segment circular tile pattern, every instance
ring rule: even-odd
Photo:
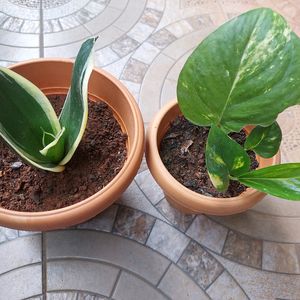
[[[40,0],[7,0],[13,4],[18,5],[22,7],[24,7],[38,9],[40,8]],[[42,7],[46,9],[57,7],[65,4],[73,0],[43,0],[42,3]]]

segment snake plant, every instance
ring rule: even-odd
[[[282,16],[268,8],[259,8],[245,13],[225,23],[203,40],[187,60],[180,74],[177,87],[178,103],[183,114],[188,120],[197,125],[210,127],[206,148],[206,165],[211,181],[219,191],[225,191],[228,187],[230,180],[236,180],[248,186],[276,196],[292,200],[300,200],[300,163],[293,163],[278,165],[256,170],[250,172],[250,160],[246,150],[253,150],[262,157],[269,158],[277,154],[281,141],[281,131],[276,119],[279,113],[289,107],[300,103],[300,40],[292,30]],[[247,125],[254,125],[254,129],[248,137],[243,148],[228,136],[228,132],[238,132]]]
[[[83,43],[76,58],[73,69],[71,85],[59,118],[55,113],[51,104],[47,98],[38,87],[20,75],[9,69],[0,66],[0,135],[15,152],[26,162],[38,168],[54,172],[60,172],[64,170],[66,164],[72,157],[83,135],[86,126],[88,113],[88,82],[93,66],[93,48],[97,38],[90,38]]]

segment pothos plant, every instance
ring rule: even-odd
[[[281,129],[276,121],[277,115],[286,108],[300,103],[300,40],[291,29],[283,17],[268,8],[259,8],[243,14],[227,22],[203,40],[188,59],[180,74],[177,89],[179,107],[186,118],[196,125],[210,127],[206,148],[206,166],[211,180],[218,191],[225,191],[228,187],[230,180],[236,180],[252,188],[280,197],[292,200],[300,200],[300,163],[288,163],[250,171],[250,160],[246,150],[252,150],[264,158],[269,158],[277,154],[281,141]],[[243,147],[229,137],[228,132],[238,132],[247,125],[253,125],[254,129],[248,136]]]
[[[71,159],[83,135],[86,126],[88,113],[88,82],[93,66],[93,58],[92,51],[97,38],[90,38],[83,43],[76,58],[73,69],[71,84],[63,107],[59,117],[57,117],[51,104],[41,90],[32,83],[20,75],[7,68],[0,67],[0,135],[15,152],[25,161],[34,166],[48,171],[59,172],[63,171],[67,162]],[[43,76],[43,70],[40,70],[41,76]]]

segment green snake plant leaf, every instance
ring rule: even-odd
[[[247,150],[251,150],[255,151],[259,155],[265,158],[270,158],[274,156],[278,152],[282,137],[282,133],[280,128],[277,122],[275,122],[271,125],[266,127],[256,126],[251,132],[247,138],[244,147]]]
[[[63,170],[64,166],[58,166],[56,163],[60,161],[64,155],[64,149],[61,148],[56,152],[54,161],[40,153],[40,150],[44,148],[43,141],[43,132],[45,131],[54,136],[56,136],[62,130],[58,119],[50,103],[46,97],[36,86],[26,79],[18,74],[8,69],[0,67],[0,135],[9,145],[13,149],[26,161],[31,164],[42,169],[58,172]]]
[[[227,132],[233,131],[237,132],[246,125],[251,124],[255,125],[268,126],[274,122],[278,114],[286,108],[300,102],[300,40],[291,30],[284,19],[280,15],[268,8],[259,8],[245,13],[227,22],[203,40],[188,59],[180,74],[177,89],[178,102],[181,110],[185,117],[193,123],[198,125],[205,126],[217,125]]]
[[[73,70],[71,85],[61,113],[59,118],[61,126],[65,128],[65,134],[61,137],[65,139],[65,149],[66,153],[64,159],[60,162],[60,166],[66,164],[72,157],[81,140],[86,126],[88,114],[88,82],[93,66],[93,60],[92,51],[97,38],[90,38],[83,43],[76,59]]]
[[[300,163],[288,163],[286,164],[276,165],[261,169],[256,170],[251,172],[240,175],[237,179],[242,183],[248,186],[269,194],[286,199],[291,200],[296,200],[300,201]]]
[[[205,154],[206,158],[206,166],[211,180],[215,187],[220,191],[224,191],[228,188],[230,176],[237,176],[241,174],[245,173],[249,171],[250,163],[250,159],[246,152],[238,143],[233,140],[217,126],[213,125],[210,130],[207,141]]]

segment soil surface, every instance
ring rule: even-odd
[[[7,146],[1,139],[0,142],[0,206],[11,210],[32,212],[52,210],[64,207],[78,202],[92,195],[101,189],[111,181],[118,173],[126,160],[127,154],[126,144],[127,136],[123,134],[119,125],[113,115],[111,110],[105,103],[89,101],[89,114],[87,126],[82,140],[70,162],[66,166],[65,170],[60,173],[56,173],[40,170],[30,166],[21,161],[19,157],[12,151]],[[65,98],[63,95],[49,96],[49,98],[57,114],[59,114]]]
[[[209,129],[208,127],[201,127],[194,125],[188,121],[182,116],[178,116],[170,125],[170,127],[160,144],[160,156],[165,166],[175,179],[191,190],[204,195],[214,197],[225,198],[237,196],[247,189],[247,187],[237,181],[231,181],[228,190],[222,193],[218,192],[214,187],[209,178],[205,164],[205,147],[208,135]],[[244,144],[246,137],[244,130],[240,131],[242,132],[229,134],[230,137],[242,145]],[[253,151],[247,151],[251,160],[251,169],[255,169],[259,166]]]

